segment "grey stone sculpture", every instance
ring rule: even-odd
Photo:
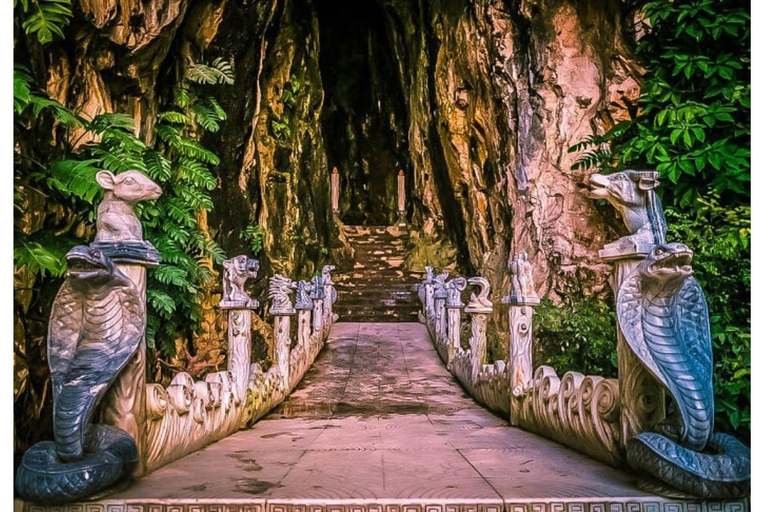
[[[269,289],[268,296],[272,302],[269,311],[271,315],[290,315],[295,314],[295,310],[292,305],[290,297],[290,293],[297,287],[297,284],[289,278],[276,273],[269,281]]]
[[[259,270],[259,262],[244,255],[240,255],[224,261],[224,272],[222,277],[223,283],[223,294],[219,306],[223,309],[257,309],[259,304],[256,299],[252,299],[244,290],[244,286],[247,280],[256,278]]]
[[[118,375],[136,352],[142,340],[146,323],[142,297],[133,282],[118,269],[110,258],[98,248],[77,246],[67,254],[67,279],[57,294],[51,313],[48,336],[48,356],[53,388],[54,418],[54,440],[38,443],[25,453],[17,473],[17,489],[20,496],[31,501],[54,504],[86,498],[130,476],[136,467],[138,456],[136,444],[129,434],[118,428],[90,423],[96,407]]]
[[[540,301],[535,288],[531,264],[528,260],[527,253],[521,253],[516,255],[509,263],[508,267],[511,272],[513,281],[512,292],[509,296],[502,299],[502,303],[514,305],[537,305]]]
[[[692,253],[687,246],[678,243],[658,244],[639,265],[635,274],[624,281],[618,293],[617,306],[620,326],[629,346],[647,369],[664,387],[672,397],[673,409],[653,431],[641,433],[627,442],[627,459],[633,467],[677,488],[701,497],[716,498],[740,497],[750,493],[750,450],[733,437],[714,433],[713,360],[707,304],[702,290],[692,275]]]
[[[313,287],[312,283],[310,281],[302,280],[297,283],[295,307],[296,310],[313,310],[313,302],[310,295],[312,291]]]
[[[593,174],[589,180],[590,189],[589,196],[594,199],[606,199],[621,215],[624,223],[630,234],[606,245],[600,253],[601,257],[608,258],[613,254],[625,254],[629,252],[646,253],[654,246],[665,242],[667,227],[661,204],[654,190],[658,184],[658,173],[654,171],[645,171],[627,170],[607,175]]]

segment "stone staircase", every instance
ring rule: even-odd
[[[417,294],[412,288],[424,277],[419,273],[410,273],[403,267],[409,231],[393,226],[344,226],[349,241],[355,252],[355,264],[353,269],[346,272],[334,272],[334,282],[339,295],[333,311],[340,315],[339,321],[354,322],[417,322],[420,305]]]

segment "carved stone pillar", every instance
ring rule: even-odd
[[[487,342],[487,329],[488,315],[493,312],[492,304],[488,298],[490,291],[489,283],[484,277],[473,277],[468,280],[468,284],[475,286],[479,286],[481,289],[478,295],[472,293],[468,304],[465,309],[471,316],[471,327],[470,350],[472,369],[472,380],[475,381],[479,375],[481,367],[486,362]]]
[[[651,430],[666,417],[664,397],[664,389],[646,369],[628,345],[617,320],[617,352],[619,389],[621,408],[621,431],[623,444],[633,437],[642,432]],[[633,275],[639,263],[645,258],[653,247],[648,246],[626,251],[622,255],[612,251],[600,251],[601,259],[614,263],[614,270],[610,282],[615,297],[624,281]]]
[[[224,271],[222,275],[222,298],[219,304],[220,309],[228,311],[228,369],[234,375],[235,393],[238,401],[244,400],[250,379],[250,371],[252,344],[251,337],[252,315],[251,311],[257,309],[259,305],[258,301],[247,295],[243,288],[247,280],[256,278],[259,267],[259,262],[244,255],[240,255],[227,260],[223,263]]]
[[[310,296],[312,288],[312,283],[308,281],[300,281],[298,285],[296,302],[294,307],[298,312],[297,341],[297,348],[304,349],[309,345],[311,338],[311,318],[314,305]]]
[[[509,264],[509,268],[512,274],[512,289],[510,295],[502,298],[502,304],[510,305],[509,316],[510,340],[509,345],[509,369],[511,398],[510,409],[510,423],[514,426],[519,426],[520,403],[519,399],[532,388],[533,382],[532,353],[532,332],[534,309],[540,302],[533,283],[532,268],[526,253],[517,254]]]
[[[325,265],[322,270],[323,288],[324,292],[323,313],[323,329],[324,337],[327,337],[332,325],[338,318],[338,316],[333,314],[333,305],[335,302],[337,297],[337,293],[332,280],[331,272],[336,269],[334,265]]]
[[[446,336],[446,328],[447,324],[445,302],[446,304],[447,293],[444,286],[436,289],[434,294],[435,314],[435,331],[434,333],[435,339],[441,342],[445,340]]]
[[[298,285],[289,279],[278,274],[270,278],[269,298],[273,300],[269,312],[274,318],[274,351],[272,355],[273,364],[277,367],[281,380],[281,388],[287,392],[289,388],[290,377],[289,372],[291,338],[290,337],[290,319],[296,312],[291,303],[289,294]]]
[[[467,287],[467,280],[462,277],[458,277],[451,280],[446,283],[447,296],[445,309],[447,317],[447,337],[448,341],[447,352],[447,367],[450,371],[454,362],[458,349],[460,348],[461,316],[461,309],[465,306],[461,301],[461,292]]]
[[[405,226],[406,206],[405,174],[401,169],[398,174],[397,182],[398,190],[398,223]]]
[[[323,339],[323,314],[324,300],[325,296],[322,277],[320,276],[316,276],[312,278],[312,288],[311,297],[313,304],[312,323],[312,335],[318,339]]]

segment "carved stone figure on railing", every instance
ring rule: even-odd
[[[533,278],[532,266],[528,259],[527,253],[524,252],[516,255],[514,259],[510,261],[508,267],[512,275],[512,283],[513,287],[512,292],[509,296],[502,299],[502,302],[506,304],[529,305],[535,305],[539,304],[540,300],[537,294]]]
[[[223,282],[223,294],[220,302],[219,307],[223,309],[254,309],[258,308],[259,304],[257,300],[250,297],[244,290],[245,282],[249,279],[256,279],[259,268],[259,262],[244,255],[240,255],[223,262],[224,270],[222,278]]]
[[[465,308],[465,312],[470,313],[491,313],[493,310],[493,305],[488,297],[490,293],[490,285],[486,278],[480,277],[473,277],[467,280],[468,285],[480,286],[480,290],[479,294],[471,293],[469,302]]]
[[[313,310],[313,305],[311,295],[313,289],[313,285],[310,281],[302,280],[297,283],[295,307],[296,310]]]
[[[452,279],[446,283],[447,298],[446,303],[446,308],[458,308],[465,307],[461,300],[461,292],[465,290],[467,286],[467,280],[463,277],[457,277]]]
[[[322,273],[325,297],[323,307],[323,313],[325,320],[326,329],[330,329],[331,324],[337,322],[339,315],[332,312],[332,305],[337,301],[337,291],[334,286],[331,273],[336,267],[333,265],[324,265],[322,269]]]
[[[275,274],[269,281],[269,287],[268,296],[271,301],[271,306],[268,312],[273,315],[291,315],[295,313],[290,297],[291,292],[297,288],[297,284],[289,278],[283,276],[279,274]]]
[[[54,408],[54,442],[38,443],[25,453],[17,474],[17,490],[23,498],[45,503],[61,503],[87,497],[131,476],[140,461],[140,424],[143,407],[144,374],[143,341],[146,323],[145,300],[145,266],[158,264],[160,255],[151,244],[142,240],[142,227],[132,208],[140,201],[156,199],[162,192],[161,188],[138,171],[127,171],[116,176],[104,170],[97,174],[97,181],[105,190],[105,197],[98,208],[96,241],[88,247],[78,245],[67,254],[68,275],[54,302],[49,323],[48,350]],[[101,401],[105,403],[104,424],[91,424],[95,410]]]
[[[658,186],[658,173],[654,171],[645,171],[627,170],[607,175],[593,174],[589,180],[590,189],[589,196],[594,199],[606,199],[621,215],[624,223],[630,234],[606,245],[600,255],[605,258],[615,254],[619,255],[633,250],[639,253],[647,253],[653,245],[665,243],[667,227],[660,201],[654,189]]]
[[[662,384],[671,396],[675,407],[665,420],[657,425],[654,432],[643,432],[628,441],[627,458],[632,466],[680,489],[704,497],[739,497],[749,493],[750,471],[750,450],[730,435],[714,433],[715,410],[713,387],[713,359],[707,303],[701,288],[693,276],[691,267],[692,253],[687,246],[678,243],[658,244],[639,265],[636,274],[624,281],[618,295],[617,307],[620,326],[629,346],[643,364]]]

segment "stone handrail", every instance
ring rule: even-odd
[[[51,313],[48,346],[53,386],[55,442],[38,443],[25,453],[17,473],[17,491],[22,498],[41,503],[57,504],[85,499],[133,476],[141,476],[252,424],[286,398],[318,355],[337,317],[332,311],[336,295],[331,276],[332,266],[324,266],[321,276],[298,283],[277,274],[270,279],[269,295],[274,325],[274,344],[270,349],[271,368],[265,372],[259,364],[251,364],[251,325],[253,312],[259,304],[244,291],[245,281],[256,277],[260,263],[243,255],[224,261],[222,307],[228,314],[227,371],[213,372],[197,382],[185,371],[174,376],[168,387],[146,382],[146,343],[147,267],[157,266],[162,257],[153,245],[143,239],[142,226],[133,209],[137,201],[157,199],[163,190],[139,171],[127,171],[117,175],[102,170],[96,177],[106,194],[99,208],[95,241],[88,246],[77,246],[67,254],[68,276],[56,297]],[[290,318],[298,313],[298,332],[292,338]],[[298,287],[295,308],[289,295]]]
[[[560,379],[552,368],[544,366],[532,371],[532,329],[533,307],[540,302],[532,288],[530,266],[525,255],[518,255],[509,266],[513,276],[513,291],[501,301],[509,307],[510,342],[509,359],[486,364],[487,329],[488,317],[493,311],[493,305],[488,298],[490,291],[488,280],[481,277],[447,279],[447,274],[435,276],[433,268],[426,271],[427,279],[421,284],[419,294],[423,304],[422,320],[426,325],[437,350],[447,367],[475,399],[490,409],[508,415],[512,424],[565,444],[597,459],[616,466],[621,465],[624,459],[620,440],[618,381],[569,371]],[[461,348],[461,309],[470,314],[471,332],[468,349]],[[472,293],[466,306],[462,302],[461,293],[468,285],[477,286],[480,290],[478,294]]]
[[[195,381],[186,373],[176,374],[168,388],[155,384],[147,384],[146,471],[152,471],[168,463],[251,425],[285,399],[300,381],[322,348],[334,320],[332,309],[334,290],[332,283],[323,284],[322,278],[299,282],[296,303],[292,305],[288,294],[298,285],[287,278],[277,275],[270,278],[270,295],[272,305],[269,311],[274,323],[274,345],[270,348],[272,365],[266,373],[258,363],[250,364],[251,346],[251,316],[258,305],[255,300],[246,306],[222,305],[228,316],[228,370],[210,374],[202,381]],[[297,328],[294,340],[291,331],[291,319],[297,315]],[[330,268],[324,272],[330,280]]]

